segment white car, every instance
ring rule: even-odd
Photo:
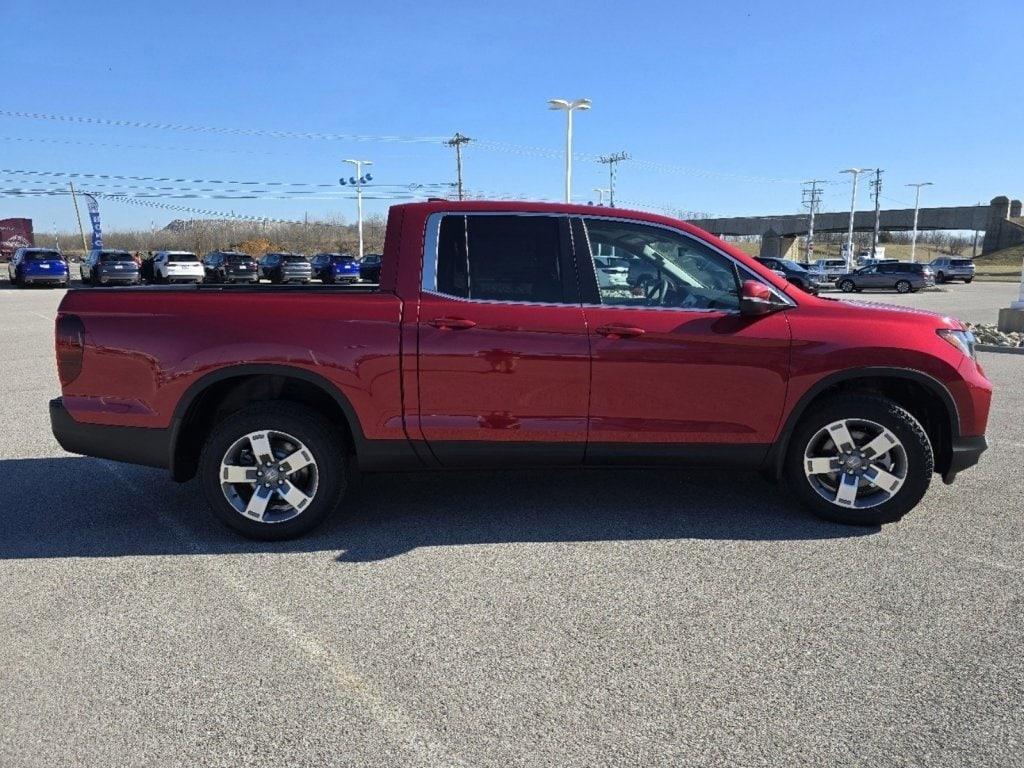
[[[201,283],[204,277],[204,268],[198,256],[194,253],[181,251],[161,251],[154,254],[153,258],[152,267],[154,281],[159,283],[182,282]]]
[[[603,288],[616,288],[629,289],[629,260],[624,258],[608,256],[594,256],[598,285]]]
[[[841,276],[847,273],[848,269],[848,265],[844,259],[819,259],[808,266],[808,269],[819,282],[831,283]]]

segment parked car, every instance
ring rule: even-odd
[[[807,269],[819,283],[831,283],[848,271],[848,267],[845,259],[830,259],[825,258],[814,261]]]
[[[797,262],[792,260],[769,257],[756,257],[757,261],[765,266],[782,274],[784,278],[802,290],[816,295],[823,286],[810,272]]]
[[[295,253],[267,253],[260,259],[260,269],[262,276],[277,284],[293,282],[309,283],[312,278],[312,270],[309,260],[304,255]]]
[[[308,531],[341,505],[355,472],[534,466],[554,473],[565,467],[675,463],[755,470],[788,482],[796,498],[817,515],[848,524],[875,525],[899,519],[919,502],[936,472],[948,483],[983,454],[992,387],[975,360],[972,334],[956,319],[926,312],[830,300],[808,295],[739,250],[686,223],[654,214],[577,205],[439,200],[395,206],[390,211],[380,282],[343,293],[170,287],[162,291],[68,291],[59,307],[55,329],[61,396],[49,404],[53,431],[62,447],[71,452],[168,468],[179,482],[196,475],[210,509],[222,522],[251,537],[280,540]],[[589,244],[606,244],[654,264],[659,282],[641,295],[601,287]]]
[[[155,283],[174,283],[178,282],[193,283],[199,283],[203,281],[205,273],[204,267],[197,255],[193,253],[184,251],[159,251],[154,254],[151,261],[152,278]]]
[[[382,255],[378,254],[367,254],[359,261],[360,279],[362,281],[372,283],[378,283],[380,279],[382,259]]]
[[[259,275],[257,263],[254,258],[243,252],[225,251],[214,251],[207,254],[203,259],[204,275],[204,282],[219,283],[259,283]]]
[[[966,283],[971,283],[975,274],[975,266],[972,259],[943,256],[932,260],[929,265],[935,274],[936,283],[943,283],[954,280],[962,280]]]
[[[141,283],[140,261],[135,258],[132,253],[123,250],[103,249],[92,249],[79,265],[80,280],[85,285],[100,285],[123,284],[137,285]]]
[[[11,282],[19,287],[24,288],[31,284],[39,284],[55,286],[67,286],[70,280],[68,264],[60,251],[55,249],[31,247],[23,247],[15,250],[8,264],[8,275]]]
[[[317,253],[310,261],[312,272],[312,278],[320,280],[324,283],[357,282],[360,278],[360,267],[356,259],[351,254],[333,253]]]
[[[630,271],[628,259],[609,256],[594,255],[594,260],[598,284],[603,288],[610,288],[629,289],[630,285],[628,280]]]
[[[847,293],[867,289],[888,289],[903,293],[913,292],[934,285],[934,275],[928,265],[906,262],[895,262],[867,266],[843,275],[836,280],[836,286],[842,291]]]

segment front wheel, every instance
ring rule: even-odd
[[[872,526],[897,521],[916,506],[928,489],[934,467],[934,455],[928,436],[916,418],[895,402],[882,397],[854,395],[826,400],[801,419],[792,437],[787,454],[785,470],[788,483],[801,502],[819,517],[843,524]]]
[[[200,483],[210,509],[221,522],[248,537],[263,540],[282,540],[299,536],[318,526],[338,504],[348,486],[348,458],[339,437],[316,412],[301,405],[285,401],[256,403],[227,417],[213,428],[202,450],[199,467]]]
[[[849,293],[854,292],[856,287],[853,281],[848,279],[841,281],[839,288],[842,292]]]
[[[964,282],[965,284],[969,284],[972,282],[973,278],[964,278]]]
[[[939,271],[936,275],[936,282],[940,284],[944,283],[946,282],[946,278],[943,272]]]
[[[909,281],[905,280],[900,280],[895,283],[895,288],[898,293],[903,294],[910,292],[912,286]]]

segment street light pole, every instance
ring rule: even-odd
[[[567,116],[566,131],[566,155],[565,178],[565,203],[571,203],[572,151],[572,138],[573,112],[577,110],[589,110],[592,103],[590,99],[583,98],[574,100],[558,99],[552,99],[548,100],[549,109],[556,110],[564,110]]]
[[[852,184],[851,205],[849,218],[848,233],[846,245],[846,262],[848,271],[852,267],[853,259],[853,239],[854,223],[858,177],[860,173],[874,170],[870,168],[851,168],[840,171],[842,173],[851,173],[853,178]]]
[[[374,163],[369,160],[346,159],[342,161],[353,165],[355,169],[355,176],[352,182],[356,186],[357,202],[358,238],[359,254],[359,259],[362,260],[364,253],[363,218],[362,193],[362,186],[368,179],[363,176],[362,171],[362,166],[368,166]]]
[[[916,191],[915,196],[915,203],[913,221],[911,252],[911,262],[916,262],[916,243],[918,231],[918,221],[920,193],[921,187],[934,185],[932,182],[923,182],[921,183],[913,183],[904,185],[910,187],[915,187]]]
[[[593,188],[593,192],[594,191],[598,193],[598,206],[604,206],[604,197],[605,193],[611,194],[611,188]]]

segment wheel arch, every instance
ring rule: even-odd
[[[252,402],[283,399],[307,405],[323,413],[335,424],[342,437],[358,456],[365,440],[355,409],[341,390],[322,376],[304,369],[281,364],[241,364],[218,369],[205,375],[188,387],[176,407],[173,420],[170,470],[174,480],[185,481],[195,476],[200,452],[210,424]]]
[[[889,367],[869,367],[834,373],[816,382],[797,402],[788,415],[773,446],[765,460],[764,469],[772,479],[778,480],[782,476],[783,466],[793,432],[804,415],[818,402],[844,392],[877,394],[893,400],[906,409],[922,423],[935,450],[935,471],[944,474],[952,458],[952,440],[960,435],[959,413],[954,399],[948,389],[938,380],[926,373],[912,369]]]

